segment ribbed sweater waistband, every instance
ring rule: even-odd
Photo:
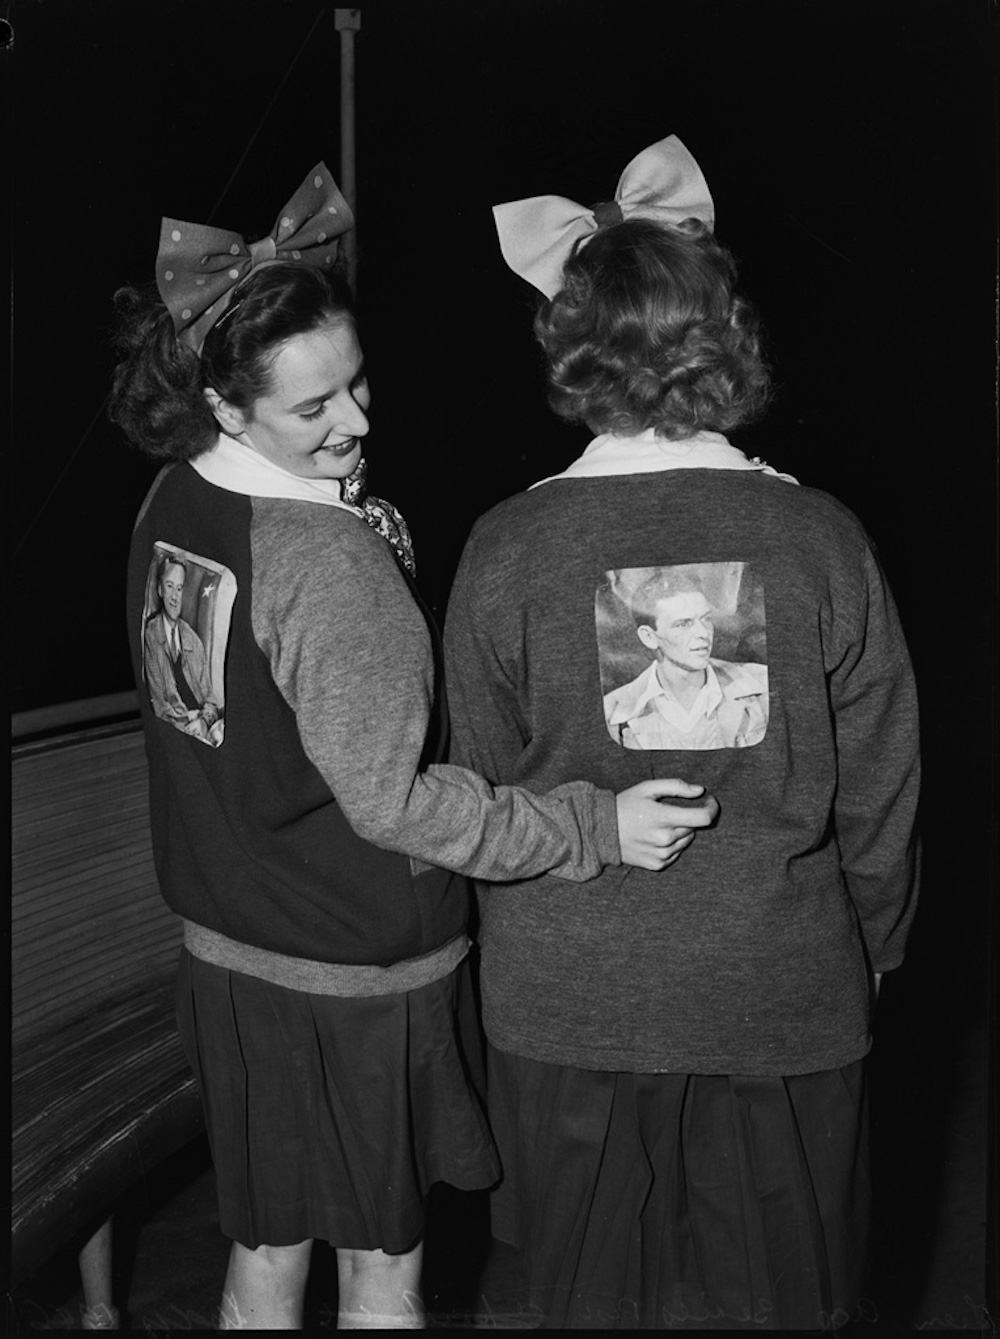
[[[308,993],[348,997],[375,996],[414,990],[449,975],[469,952],[469,936],[462,934],[432,952],[385,967],[373,965],[334,964],[288,956],[243,943],[184,919],[184,945],[193,956],[208,963],[265,980],[273,984]]]

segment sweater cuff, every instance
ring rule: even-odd
[[[621,865],[622,861],[619,835],[616,796],[612,791],[597,790],[594,797],[595,805],[595,829],[594,834],[597,853],[603,866]]]

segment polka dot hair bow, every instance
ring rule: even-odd
[[[645,149],[627,165],[619,181],[614,200],[587,208],[561,196],[540,196],[495,206],[493,210],[503,256],[510,268],[551,299],[562,288],[562,270],[576,244],[588,241],[600,227],[638,216],[670,225],[693,217],[713,226],[715,208],[705,179],[694,158],[676,136],[670,136]]]
[[[171,315],[178,340],[200,353],[206,334],[227,309],[239,284],[255,271],[267,265],[282,262],[297,262],[317,268],[333,265],[337,253],[339,237],[353,228],[353,214],[325,164],[321,162],[312,170],[278,216],[270,235],[249,245],[238,232],[166,218],[162,220],[156,267],[157,288]]]

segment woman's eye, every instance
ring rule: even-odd
[[[325,403],[319,406],[316,410],[308,413],[304,413],[300,416],[306,420],[315,420],[322,416],[325,411]]]

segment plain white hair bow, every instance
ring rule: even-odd
[[[631,217],[648,218],[670,226],[692,217],[714,225],[714,205],[701,169],[677,136],[671,135],[643,150],[624,168],[613,200],[590,208],[556,195],[538,196],[494,206],[493,210],[503,256],[509,267],[548,297],[553,298],[562,286],[562,270],[575,245],[589,240],[601,226]]]

